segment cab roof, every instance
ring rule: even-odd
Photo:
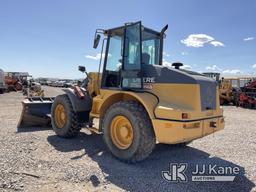
[[[134,23],[131,23],[118,27],[113,28],[105,30],[104,31],[105,35],[106,34],[114,32],[118,34],[119,32],[119,34],[123,33],[123,30],[128,26]],[[154,30],[143,26],[144,25],[141,25],[144,31],[146,31],[154,34],[160,36],[160,32]]]

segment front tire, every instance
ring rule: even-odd
[[[69,97],[65,94],[57,96],[54,100],[54,102],[51,109],[51,121],[53,129],[56,134],[61,137],[68,138],[73,137],[78,135],[81,129],[81,125],[78,121],[78,119],[77,115],[74,111]]]
[[[103,136],[106,144],[111,153],[120,160],[130,163],[141,161],[148,157],[151,153],[155,147],[156,141],[151,122],[144,108],[138,103],[134,101],[122,101],[112,105],[106,112],[103,118],[102,126],[103,130]]]

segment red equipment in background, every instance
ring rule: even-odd
[[[13,91],[18,91],[22,90],[22,85],[19,81],[18,78],[15,77],[9,74],[6,76],[5,77],[5,83],[7,86],[7,90],[10,91],[15,90]]]
[[[239,90],[238,105],[247,108],[256,108],[256,79],[252,80],[251,80],[244,85],[244,87],[241,87],[240,92]]]
[[[5,83],[7,87],[7,90],[10,91],[21,91],[23,89],[23,85],[27,83],[27,77],[30,75],[26,72],[6,72],[5,77]]]

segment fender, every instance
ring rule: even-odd
[[[73,89],[67,88],[69,89],[64,89],[62,90],[66,93],[70,100],[73,108],[75,112],[86,112],[84,111],[88,112],[88,111],[90,112],[92,108],[92,98],[89,93],[90,92],[83,92],[85,96],[83,99],[80,99],[75,93]]]
[[[125,91],[119,92],[121,91],[116,91],[105,89],[101,89],[101,94],[104,95],[103,99],[101,99],[101,104],[99,105],[99,109],[100,117],[104,117],[103,116],[106,111],[113,103],[126,100],[134,100],[139,102],[146,110],[148,114],[150,119],[155,119],[155,116],[154,111],[159,101],[158,102],[158,98],[155,94],[148,92],[139,92]]]

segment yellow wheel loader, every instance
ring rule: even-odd
[[[225,79],[223,78],[220,82],[219,88],[220,94],[220,103],[221,105],[226,104],[230,104],[228,103],[234,102],[233,91],[232,83],[229,79]]]
[[[35,126],[37,121],[47,124],[50,116],[52,128],[59,137],[72,137],[77,135],[83,127],[98,133],[102,133],[108,149],[117,158],[125,162],[135,162],[143,160],[151,154],[156,143],[175,144],[184,144],[213,133],[224,128],[223,110],[220,108],[218,87],[216,81],[201,74],[180,69],[181,63],[174,63],[172,67],[162,66],[163,48],[163,43],[168,25],[159,32],[142,26],[140,21],[135,23],[128,23],[123,26],[106,30],[96,30],[93,48],[97,48],[101,36],[103,36],[101,56],[106,55],[101,60],[98,73],[86,73],[85,67],[79,66],[79,70],[87,74],[81,86],[76,86],[72,89],[64,89],[65,93],[54,98],[32,98],[23,102],[24,107],[23,114],[26,118],[21,118],[20,127],[28,125]],[[94,127],[93,119],[98,119],[99,125]],[[31,124],[33,117],[37,118]]]

